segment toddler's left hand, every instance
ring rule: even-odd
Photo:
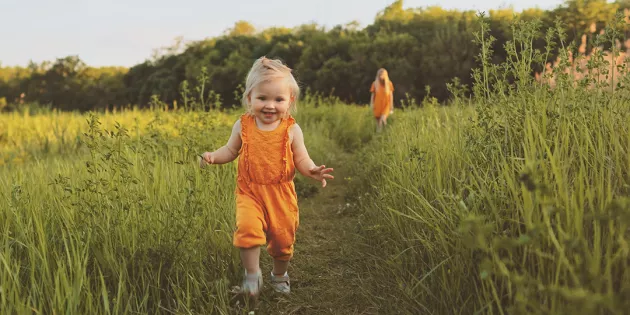
[[[326,179],[334,179],[334,176],[330,175],[330,174],[333,170],[333,168],[325,168],[325,164],[320,166],[316,166],[309,170],[312,178],[321,182],[322,183],[322,187],[326,187],[327,184]]]

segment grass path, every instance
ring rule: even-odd
[[[268,284],[272,261],[264,250],[261,256],[265,286],[254,314],[377,314],[377,305],[383,302],[372,292],[367,292],[367,282],[371,281],[369,275],[370,259],[362,256],[359,248],[364,242],[357,233],[359,227],[357,214],[352,212],[345,200],[347,185],[342,168],[336,168],[334,181],[329,181],[328,186],[313,197],[300,199],[300,226],[298,230],[295,255],[289,270],[291,278],[292,292],[290,296],[280,296],[274,293]],[[235,313],[247,313],[242,308],[239,312],[238,307]],[[336,165],[343,165],[342,161],[337,161]]]

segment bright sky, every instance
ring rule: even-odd
[[[291,27],[306,23],[313,22],[330,27],[356,20],[363,26],[370,24],[378,12],[395,0],[169,0],[0,0],[0,64],[5,66],[12,65],[25,65],[31,60],[38,62],[77,54],[87,65],[100,66],[114,65],[129,66],[142,62],[151,56],[153,49],[171,45],[176,37],[181,36],[186,40],[196,40],[219,35],[238,20],[245,20],[260,28],[275,26]],[[405,0],[404,5],[407,9],[437,5],[446,8],[485,10],[511,6],[517,10],[533,7],[551,9],[561,4],[564,0],[443,0]]]

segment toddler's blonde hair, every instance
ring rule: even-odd
[[[251,106],[248,99],[252,91],[258,84],[280,78],[285,79],[291,91],[291,97],[289,111],[293,113],[297,112],[297,101],[299,97],[300,89],[297,82],[292,74],[292,70],[284,64],[281,60],[275,59],[269,59],[264,56],[255,61],[247,76],[245,88],[242,99],[242,103],[249,113],[251,110]]]
[[[386,94],[390,94],[391,93],[390,86],[390,81],[387,70],[383,68],[380,68],[377,72],[376,77],[374,82],[375,88],[377,91],[384,87]],[[382,73],[384,77],[384,78],[382,83],[380,77]]]

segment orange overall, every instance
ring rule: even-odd
[[[241,248],[249,248],[268,244],[267,250],[274,259],[286,261],[292,259],[295,234],[299,224],[297,198],[294,182],[295,170],[289,135],[289,130],[295,122],[292,117],[284,118],[274,131],[261,131],[256,125],[254,116],[246,114],[241,116],[241,133],[242,143],[238,165],[238,174],[236,192],[236,229],[233,242],[234,246]]]
[[[377,90],[375,89],[375,85],[373,82],[370,88],[370,92],[375,93],[374,97],[373,106],[373,111],[374,117],[378,118],[382,116],[388,117],[393,105],[390,98],[391,94],[394,90],[393,84],[389,81],[390,94],[387,93],[383,87]]]

